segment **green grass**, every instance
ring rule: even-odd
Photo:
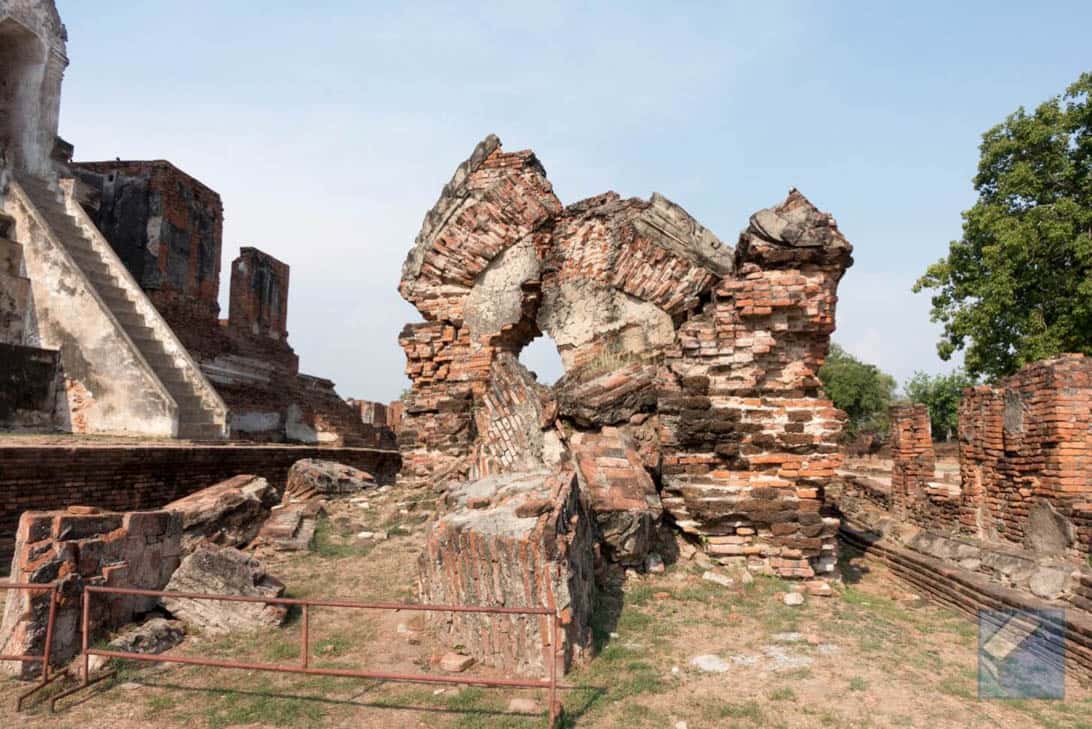
[[[245,724],[265,724],[274,726],[297,727],[315,726],[320,722],[323,712],[321,704],[303,698],[278,696],[272,694],[273,689],[268,682],[263,681],[254,686],[249,686],[247,693],[229,691],[215,692],[205,700],[204,718],[209,729],[222,729],[229,726]]]
[[[866,680],[860,677],[854,677],[849,682],[848,686],[850,691],[858,692],[867,690],[868,684]]]
[[[323,515],[317,522],[315,536],[313,554],[330,559],[340,559],[366,556],[371,550],[373,545],[369,543],[355,543],[351,541],[354,535],[351,529],[333,524]]]

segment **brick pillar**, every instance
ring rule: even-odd
[[[290,266],[253,247],[244,247],[232,264],[229,310],[229,326],[243,330],[255,336],[264,336],[283,342],[287,337],[286,325]]]
[[[928,409],[924,404],[913,403],[892,406],[889,411],[891,424],[890,438],[893,462],[891,482],[893,507],[897,513],[905,513],[924,497],[924,484],[935,479],[935,455],[931,434],[931,426]]]

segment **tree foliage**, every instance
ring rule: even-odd
[[[873,365],[862,362],[836,344],[832,344],[828,357],[818,374],[827,394],[837,407],[848,414],[847,435],[853,436],[861,432],[886,432],[888,424],[888,408],[893,399],[896,383],[894,378]]]
[[[983,135],[980,160],[974,184],[979,196],[975,205],[963,213],[963,238],[951,243],[948,256],[929,267],[912,290],[932,289],[932,320],[945,325],[937,353],[947,361],[957,349],[965,349],[965,366],[969,374],[996,377],[1009,374],[1028,363],[1065,352],[1092,353],[1092,89],[1092,73],[1085,73],[1062,95],[1047,101],[1030,114],[1021,108]]]
[[[905,386],[906,395],[912,402],[924,404],[928,407],[933,438],[937,440],[949,440],[958,432],[958,409],[964,389],[975,385],[975,380],[960,368],[948,374],[939,374],[932,376],[919,371],[912,376]]]

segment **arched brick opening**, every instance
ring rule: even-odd
[[[556,342],[547,332],[527,343],[519,353],[519,362],[536,375],[537,380],[540,384],[548,386],[552,385],[565,374],[565,368]]]

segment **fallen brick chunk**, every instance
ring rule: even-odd
[[[368,472],[332,461],[316,459],[301,459],[292,465],[288,475],[283,501],[305,501],[313,499],[324,499],[355,495],[362,491],[376,487],[375,477]]]
[[[419,564],[419,594],[423,603],[516,607],[555,606],[562,619],[558,665],[561,671],[589,655],[591,648],[590,622],[594,599],[593,542],[591,527],[579,495],[573,468],[561,467],[554,471],[543,470],[489,477],[455,486],[448,495],[451,510],[430,528]],[[513,616],[429,613],[429,623],[446,644],[465,646],[466,653],[481,662],[512,673],[546,676],[548,668],[542,642],[549,637],[549,620],[541,616]],[[546,499],[552,507],[540,514],[523,517],[516,514],[522,504]],[[472,509],[471,502],[486,494],[493,495],[490,508]]]
[[[180,644],[185,639],[185,631],[181,622],[160,617],[154,617],[138,625],[130,626],[111,639],[108,645],[110,650],[125,652],[148,654],[160,654]]]
[[[274,507],[269,517],[261,527],[258,536],[261,542],[281,551],[304,551],[312,549],[318,518],[324,510],[319,503],[289,503]]]
[[[654,532],[663,511],[654,483],[644,467],[631,439],[621,429],[606,427],[599,433],[582,432],[574,434],[570,443],[581,480],[596,526],[597,536],[603,542],[609,557],[623,565],[643,566],[651,548]]]
[[[239,475],[194,493],[165,506],[164,510],[179,513],[182,519],[183,530],[182,543],[184,551],[191,552],[202,540],[225,546],[244,547],[253,540],[278,499],[276,491],[265,478],[251,475]]]

